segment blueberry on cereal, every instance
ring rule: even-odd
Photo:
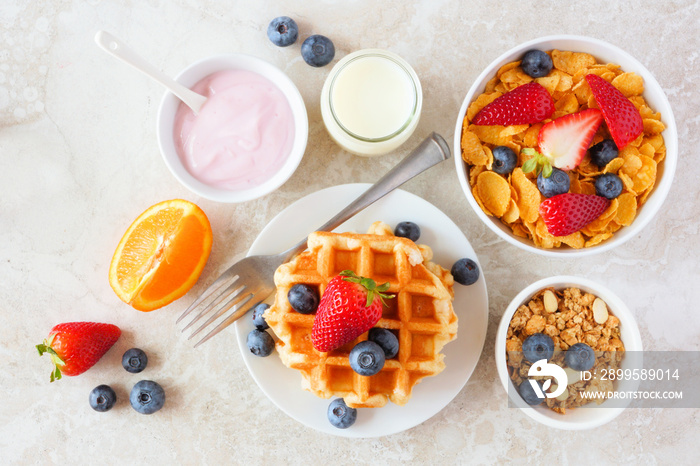
[[[533,78],[537,78],[547,76],[551,71],[553,67],[553,62],[550,56],[545,52],[538,50],[529,50],[524,56],[521,63],[521,67],[524,73]]]
[[[523,357],[533,364],[542,359],[548,360],[551,359],[554,353],[554,343],[551,337],[542,333],[536,333],[531,335],[524,340],[522,344]]]
[[[493,161],[492,170],[498,174],[505,175],[511,173],[516,166],[518,161],[518,157],[512,149],[506,146],[497,146],[492,150],[493,156]]]
[[[570,186],[570,178],[566,172],[557,168],[552,167],[552,171],[548,177],[544,177],[544,172],[540,172],[537,178],[537,186],[542,195],[549,198],[559,194],[568,193]]]
[[[529,379],[527,379],[522,381],[518,389],[519,394],[527,404],[533,406],[541,404],[544,399],[539,397],[538,396],[531,384]],[[542,384],[538,381],[533,381],[539,385],[540,391],[542,391]]]
[[[567,349],[565,356],[565,361],[568,367],[576,371],[587,371],[591,369],[595,362],[595,354],[592,348],[588,345],[584,343],[576,343]]]
[[[601,168],[605,167],[609,162],[618,156],[619,151],[615,143],[612,139],[605,139],[600,142],[590,147],[588,151],[592,163]]]
[[[597,177],[595,181],[595,186],[596,194],[611,200],[617,198],[622,193],[623,187],[622,181],[618,175],[611,173],[607,173]]]

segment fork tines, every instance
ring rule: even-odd
[[[221,320],[218,324],[199,341],[193,346],[197,347],[217,334],[240,316],[262,301],[263,297],[259,299],[254,299],[259,290],[252,289],[245,284],[239,282],[239,274],[232,277],[222,276],[206,290],[186,309],[178,319],[178,323],[195,310],[199,311],[182,330],[183,333],[209,314],[208,318],[187,337],[188,341],[216,321]]]

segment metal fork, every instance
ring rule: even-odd
[[[200,326],[189,335],[188,340],[215,323],[217,319],[224,318],[195,345],[195,348],[205,342],[248,312],[252,308],[266,299],[275,289],[273,277],[276,268],[307,248],[307,237],[296,245],[278,255],[260,255],[247,257],[233,264],[188,307],[178,319],[177,323],[195,310],[199,311],[196,315],[182,330],[184,332],[207,315],[212,313]],[[316,231],[330,231],[410,179],[451,156],[449,146],[439,134],[432,133],[413,151],[365,192]]]

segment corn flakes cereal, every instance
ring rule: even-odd
[[[492,171],[483,171],[477,178],[476,186],[478,195],[485,208],[497,217],[502,217],[508,208],[511,199],[510,195],[511,191],[508,182],[501,176]]]
[[[514,235],[531,240],[537,247],[546,248],[570,247],[575,248],[595,246],[610,238],[621,228],[632,224],[639,209],[653,190],[658,177],[658,166],[665,159],[666,149],[662,133],[665,127],[660,114],[650,107],[643,96],[644,80],[637,73],[623,71],[618,64],[600,63],[590,54],[571,51],[550,50],[554,67],[548,75],[534,79],[523,72],[520,61],[513,61],[502,66],[487,84],[484,90],[468,107],[462,130],[462,157],[469,167],[469,180],[475,199],[485,213],[497,217],[512,230]],[[643,132],[604,167],[597,167],[587,154],[577,168],[569,171],[571,193],[596,194],[595,181],[598,176],[608,173],[616,174],[623,183],[623,191],[598,218],[579,231],[566,237],[555,237],[549,234],[539,214],[539,205],[544,198],[539,192],[533,172],[525,174],[520,167],[533,156],[521,153],[523,148],[537,148],[540,129],[549,120],[529,125],[495,126],[472,125],[471,121],[481,109],[505,93],[519,86],[534,81],[543,86],[553,98],[555,110],[552,119],[598,106],[585,77],[589,74],[594,74],[608,81],[633,103],[642,116]],[[510,175],[499,175],[492,171],[493,158],[492,149],[497,146],[510,147],[518,156],[518,165]],[[611,137],[604,122],[593,138],[592,145]]]
[[[621,91],[625,97],[637,96],[642,94],[644,90],[643,78],[635,73],[621,73],[611,80],[611,84]]]
[[[630,192],[621,194],[617,199],[618,201],[618,207],[615,219],[617,223],[623,226],[629,226],[636,216],[637,204],[635,194],[629,193]]]
[[[640,157],[642,163],[641,167],[635,174],[633,178],[633,191],[636,193],[641,193],[654,184],[656,180],[657,168],[657,163],[652,158],[645,156]]]
[[[487,165],[487,157],[479,137],[471,131],[465,130],[462,135],[461,145],[462,151],[462,157],[464,161],[474,166],[483,166]]]
[[[539,217],[539,207],[542,197],[536,185],[526,177],[521,168],[515,168],[511,176],[511,183],[517,195],[516,203],[520,212],[520,218],[527,223],[535,223]]]

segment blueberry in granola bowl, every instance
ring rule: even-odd
[[[531,335],[524,340],[522,344],[523,357],[532,363],[534,363],[541,359],[550,360],[554,353],[554,343],[551,337],[542,333],[536,333]]]
[[[527,404],[532,406],[541,404],[544,399],[538,396],[529,380],[525,380],[520,384],[518,388],[518,392],[523,399]],[[538,381],[535,382],[539,385],[540,391],[542,391],[542,384]]]
[[[571,346],[570,346],[566,353],[565,359],[567,366],[576,371],[589,371],[595,363],[595,353],[591,347],[584,343],[577,343]]]

